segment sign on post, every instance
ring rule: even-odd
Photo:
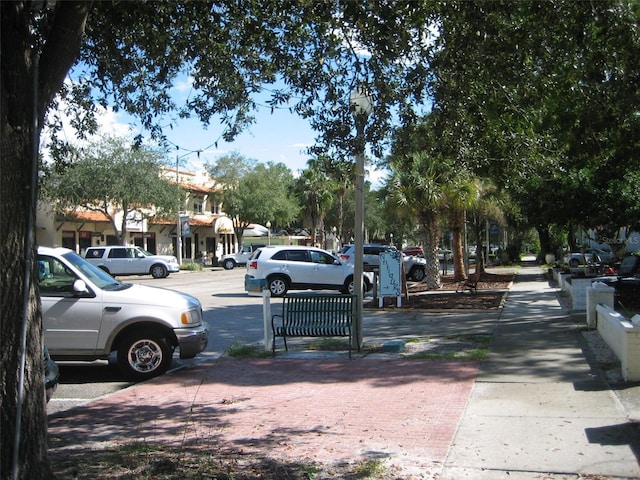
[[[391,251],[381,252],[379,256],[380,260],[380,272],[379,270],[380,285],[379,308],[383,306],[385,296],[397,297],[397,306],[401,307],[401,300],[403,281],[403,270],[402,255],[400,251],[392,250]]]

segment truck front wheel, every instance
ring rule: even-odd
[[[223,262],[223,268],[226,270],[231,270],[235,268],[235,261],[232,259],[225,259]]]
[[[155,333],[148,331],[142,331],[129,334],[120,344],[117,353],[118,365],[122,373],[129,379],[139,381],[146,380],[165,373],[170,367],[173,355],[173,348],[167,344],[166,340]]]
[[[411,270],[410,275],[411,279],[417,282],[418,282],[422,281],[425,277],[425,272],[424,268],[420,267],[415,267]]]
[[[164,278],[168,276],[168,271],[163,265],[159,264],[155,264],[151,267],[150,272],[153,278]]]

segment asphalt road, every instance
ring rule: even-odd
[[[227,349],[236,342],[244,344],[263,341],[264,335],[262,304],[262,298],[258,296],[249,296],[244,290],[244,280],[245,268],[240,267],[228,271],[221,268],[207,268],[201,272],[183,271],[163,279],[154,279],[149,276],[120,277],[122,281],[178,290],[192,295],[201,301],[203,307],[204,319],[210,331],[209,342],[206,350],[193,359],[181,360],[176,353],[173,360],[172,369],[178,369],[188,364],[220,356]],[[47,408],[49,414],[70,408],[124,388],[133,384],[124,379],[115,365],[105,361],[89,362],[59,362],[61,377],[60,383]]]

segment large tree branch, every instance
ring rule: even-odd
[[[88,1],[62,1],[57,3],[54,13],[54,17],[49,30],[49,34],[43,47],[40,60],[38,113],[41,119],[47,107],[61,87],[65,77],[78,58],[88,15],[94,2]]]

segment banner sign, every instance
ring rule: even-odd
[[[181,234],[184,237],[189,237],[191,236],[190,229],[190,221],[189,216],[180,216]]]

